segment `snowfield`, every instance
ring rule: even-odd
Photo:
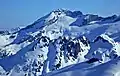
[[[83,14],[82,12],[78,11],[72,11],[63,9],[59,9],[51,12],[45,16],[39,19],[32,24],[25,27],[16,28],[12,30],[8,31],[0,31],[0,76],[97,76],[120,76],[120,16],[115,15],[107,17],[101,17],[97,15],[87,14]]]

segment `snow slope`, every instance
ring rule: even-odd
[[[53,73],[49,73],[45,76],[97,76],[95,75],[100,76],[119,76],[120,74],[120,70],[119,72],[120,66],[120,58],[116,58],[118,59],[115,59],[105,63],[98,66],[93,67],[93,64],[89,64],[84,62],[82,63],[77,64],[67,67],[64,68],[59,70],[60,71],[51,72]]]
[[[117,69],[120,69],[119,65],[120,47],[120,16],[115,15],[108,17],[101,17],[97,15],[87,14],[86,15],[79,11],[72,11],[63,9],[59,9],[51,12],[45,16],[39,19],[32,24],[25,27],[19,28],[14,29],[10,31],[0,31],[0,75],[3,76],[40,76],[38,75],[47,76],[73,76],[77,74],[81,75],[82,76],[88,76],[88,75],[92,76],[98,74],[101,76],[109,76],[113,74],[119,74],[119,70]],[[119,63],[116,66],[115,63]],[[104,68],[104,70],[100,70]]]

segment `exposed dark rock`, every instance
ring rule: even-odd
[[[88,63],[90,63],[88,64],[93,63],[99,61],[99,59],[97,58],[93,58],[85,62]]]

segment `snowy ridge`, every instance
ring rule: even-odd
[[[120,28],[119,30],[120,24],[120,16],[115,15],[108,17],[104,18],[97,15],[88,14],[84,15],[82,12],[78,11],[72,11],[63,9],[59,9],[51,12],[45,16],[39,19],[32,24],[25,27],[20,28],[16,28],[10,31],[0,31],[0,75],[3,76],[41,76],[39,75],[46,76],[74,76],[78,74],[82,76],[94,75],[99,74],[100,70],[104,68],[105,73],[99,75],[102,76],[112,76],[113,74],[116,76],[120,71],[117,69],[120,69],[119,65],[120,49]],[[95,69],[99,69],[96,72]]]
[[[106,64],[102,64],[98,66],[93,67],[93,64],[89,64],[85,63],[85,62],[73,65],[69,66],[59,70],[60,71],[55,71],[51,73],[49,73],[45,76],[76,76],[74,75],[78,76],[82,75],[80,76],[92,76],[96,75],[101,76],[119,76],[120,74],[119,67],[120,69],[120,59],[118,58],[116,59],[115,59],[105,63]]]

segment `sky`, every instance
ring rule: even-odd
[[[86,14],[87,13],[93,14],[97,14],[103,16],[109,16],[115,14],[120,14],[120,0],[0,0],[0,29],[9,29],[15,27],[22,26],[26,26],[32,23],[39,18],[47,14],[53,10],[61,8],[63,8],[71,10],[78,10]]]

